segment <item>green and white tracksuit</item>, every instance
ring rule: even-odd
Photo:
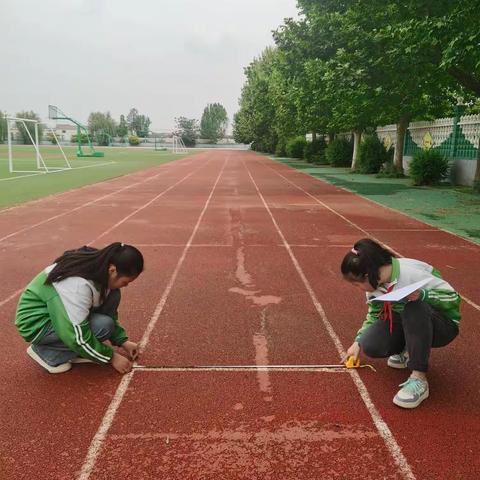
[[[397,288],[401,288],[422,280],[429,280],[421,290],[421,300],[427,303],[446,318],[452,322],[458,327],[461,318],[460,311],[460,305],[461,297],[448,282],[442,279],[440,272],[430,265],[424,262],[418,260],[405,258],[392,258],[392,273],[390,282],[379,286],[374,292],[367,292],[367,298],[368,310],[366,319],[357,333],[355,340],[358,341],[364,332],[381,317],[384,306],[383,302],[377,301],[371,301],[375,298]],[[392,302],[391,307],[393,311],[399,313],[403,311],[406,303],[400,302]]]
[[[46,333],[52,328],[61,340],[68,348],[82,357],[101,363],[109,363],[113,355],[113,349],[99,341],[92,332],[90,328],[89,318],[93,308],[100,306],[100,293],[94,282],[80,277],[70,277],[50,285],[45,283],[48,274],[55,266],[51,265],[35,277],[26,288],[20,298],[17,308],[15,324],[21,336],[28,342],[35,344],[39,343]],[[125,331],[118,323],[118,318],[114,318],[115,326],[113,333],[109,340],[115,345],[122,345],[128,338]]]

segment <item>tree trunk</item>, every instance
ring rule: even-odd
[[[394,164],[395,168],[398,172],[403,174],[403,154],[404,144],[406,133],[409,123],[410,115],[404,113],[400,118],[397,124],[396,133],[396,138],[394,156]]]
[[[480,194],[480,137],[479,140],[477,153],[477,157],[476,170],[473,183],[473,192],[477,194]]]
[[[353,131],[353,138],[354,140],[353,151],[351,169],[353,172],[356,168],[357,162],[359,154],[360,140],[361,142],[362,129],[358,128]]]
[[[333,142],[335,139],[335,133],[333,132],[328,132],[328,137],[329,143]]]

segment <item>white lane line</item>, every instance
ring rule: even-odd
[[[209,163],[207,162],[195,170],[191,172],[184,177],[173,185],[169,187],[163,191],[151,200],[145,205],[136,210],[130,214],[121,221],[116,224],[112,227],[105,231],[97,237],[88,243],[88,245],[92,245],[94,243],[100,238],[104,236],[105,234],[111,232],[115,228],[120,225],[125,221],[136,213],[144,208],[173,188],[181,183],[189,177],[194,174],[201,169],[205,167]],[[14,299],[22,293],[24,289],[23,288],[18,290],[2,301],[0,303],[0,307],[6,304],[10,301]],[[116,191],[112,193],[117,193]]]
[[[377,429],[400,471],[403,478],[407,480],[414,480],[415,477],[402,451],[393,434],[372,401],[365,385],[357,372],[352,370],[350,374],[369,413]],[[312,301],[326,329],[336,348],[340,358],[345,356],[346,352],[339,338],[328,319],[322,305],[317,298],[298,261],[274,217],[267,203],[254,179],[245,163],[244,164],[254,186],[277,231],[287,251],[296,270],[309,294]]]
[[[142,184],[153,180],[157,178],[164,173],[168,172],[170,170],[163,170],[156,175],[147,178],[143,180],[126,186],[78,206],[69,210],[56,215],[50,217],[41,221],[18,230],[0,238],[0,242],[1,242],[21,233],[25,232],[42,225],[54,220],[70,214],[74,212],[96,203],[109,197],[117,194],[126,190]]]
[[[22,288],[16,291],[8,297],[2,301],[0,303],[0,307],[1,307],[6,304],[10,301],[14,299],[22,293],[24,289]]]
[[[376,237],[371,233],[353,222],[340,213],[335,210],[316,197],[305,190],[281,174],[273,168],[265,164],[261,164],[263,165],[271,170],[286,181],[310,197],[314,199],[321,205],[333,213],[341,218],[346,222],[363,233],[367,236],[382,244],[400,257],[404,256],[400,253],[386,243]],[[480,306],[470,299],[462,294],[459,294],[464,301],[477,310],[480,311]],[[450,232],[440,229],[439,230],[465,240],[464,238]],[[402,213],[387,207],[384,207],[394,212],[398,213]],[[351,191],[345,190],[347,193],[353,194]],[[383,207],[384,206],[373,202],[375,204]],[[370,200],[366,197],[361,197],[367,200]],[[401,214],[409,218],[413,218],[403,214]]]
[[[133,377],[135,370],[124,376],[114,395],[112,400],[90,445],[77,480],[88,480],[103,446],[103,444],[109,429],[113,422],[118,409]],[[159,318],[185,259],[193,239],[196,234],[205,213],[228,160],[227,156],[219,173],[203,208],[188,241],[164,291],[160,300],[157,305],[153,314],[139,343],[139,349],[141,353],[148,343],[151,334]]]

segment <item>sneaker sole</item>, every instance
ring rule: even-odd
[[[89,359],[79,357],[71,360],[70,361],[71,364],[88,364],[88,363],[92,364],[97,363]]]
[[[417,402],[405,402],[394,397],[393,402],[396,405],[402,408],[408,409],[412,409],[418,407],[423,401],[429,397],[429,391],[428,391],[422,396],[421,396]]]
[[[33,350],[32,346],[29,346],[27,350],[27,354],[38,364],[47,371],[52,374],[63,373],[69,371],[72,367],[71,363],[67,363],[56,366],[52,366],[48,364]]]
[[[403,363],[405,364],[394,363],[389,360],[388,359],[387,364],[390,368],[401,369],[405,369],[407,368],[407,364]]]

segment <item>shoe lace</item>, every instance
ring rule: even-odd
[[[410,393],[414,394],[418,394],[422,393],[425,389],[425,382],[419,379],[413,378],[409,378],[408,380],[403,383],[399,385],[404,390]]]

